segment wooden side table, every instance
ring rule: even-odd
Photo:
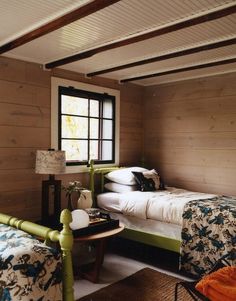
[[[122,231],[124,230],[124,226],[120,225],[119,227],[114,229],[86,236],[78,237],[74,238],[74,242],[87,242],[92,241],[96,242],[96,256],[95,261],[92,265],[90,264],[81,267],[81,270],[79,271],[79,275],[88,280],[95,283],[98,282],[99,278],[100,269],[104,259],[104,257],[106,242],[108,238],[118,234]]]

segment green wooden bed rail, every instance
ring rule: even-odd
[[[30,234],[44,239],[46,244],[48,244],[51,242],[57,242],[59,243],[62,255],[63,291],[63,301],[74,301],[74,297],[73,282],[74,282],[73,275],[72,261],[71,252],[73,244],[73,237],[72,232],[69,226],[72,220],[71,212],[67,209],[65,209],[61,212],[60,221],[63,225],[63,228],[60,232],[38,224],[27,221],[22,220],[5,214],[0,213],[0,223],[8,225],[24,231]]]
[[[96,205],[95,200],[95,179],[94,181],[95,174],[100,174],[101,177],[100,192],[103,192],[104,188],[104,175],[111,171],[119,169],[124,167],[115,166],[99,168],[95,168],[94,165],[94,160],[90,160],[89,171],[90,175],[89,180],[89,187],[92,193],[93,200],[94,204],[94,206]]]
[[[132,229],[126,228],[125,229],[125,230],[121,232],[120,236],[127,239],[133,240],[139,242],[168,250],[179,253],[180,249],[180,241],[172,238],[162,236],[157,233],[157,234],[150,233]],[[102,168],[95,168],[94,166],[94,162],[92,159],[90,162],[90,170],[89,168],[90,176],[90,189],[92,192],[93,202],[93,206],[96,207],[96,203],[95,182],[95,174],[100,174],[101,176],[101,192],[103,192],[104,188],[104,175],[111,171],[119,169],[124,167],[115,166]]]
[[[180,249],[180,245],[181,243],[180,241],[173,238],[166,237],[159,235],[151,233],[143,232],[143,231],[125,228],[124,231],[121,232],[119,236],[124,238],[143,243],[144,244],[157,247],[174,252],[179,253]]]

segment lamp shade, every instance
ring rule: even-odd
[[[60,174],[65,172],[65,168],[66,164],[65,165],[66,160],[65,159],[65,151],[51,150],[46,150],[48,151],[42,150],[37,150],[36,155],[36,161],[35,172],[41,174]]]

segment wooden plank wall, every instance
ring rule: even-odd
[[[31,220],[36,220],[40,218],[41,202],[41,180],[48,178],[34,173],[35,153],[37,149],[48,149],[50,146],[50,97],[51,75],[90,83],[117,89],[121,89],[121,109],[120,160],[122,164],[126,164],[130,162],[135,162],[141,158],[142,152],[142,138],[139,134],[142,130],[143,126],[142,121],[142,95],[143,89],[131,84],[129,85],[120,85],[116,82],[102,79],[85,79],[82,75],[72,72],[60,70],[48,71],[44,71],[40,65],[2,57],[0,57],[0,168],[0,212],[6,213],[21,218]],[[85,187],[88,183],[88,174],[67,174],[69,175],[57,176],[65,184],[73,180],[80,180]],[[67,205],[63,194],[63,208]]]
[[[145,97],[144,148],[145,156],[150,166],[159,169],[164,179],[167,184],[200,191],[232,195],[236,195],[236,185],[235,185],[236,173],[236,73],[222,75],[167,84],[163,85],[148,87],[145,90]]]

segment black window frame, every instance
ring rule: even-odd
[[[105,93],[101,93],[89,91],[84,90],[75,88],[70,86],[70,87],[59,86],[58,89],[58,149],[61,150],[61,143],[62,139],[62,116],[68,115],[73,116],[80,117],[83,115],[71,114],[63,114],[61,110],[62,106],[61,103],[62,95],[66,95],[76,97],[80,97],[99,101],[99,115],[97,118],[98,120],[112,120],[112,139],[105,139],[101,137],[102,128],[100,128],[100,124],[104,124],[101,122],[99,122],[99,126],[100,130],[99,131],[99,135],[98,139],[90,138],[90,126],[89,128],[90,121],[88,124],[88,138],[79,138],[74,140],[88,140],[88,156],[87,160],[81,161],[72,161],[74,162],[67,161],[66,164],[68,166],[80,166],[89,164],[90,150],[90,141],[98,141],[98,146],[102,151],[102,141],[112,141],[112,160],[93,160],[95,164],[111,164],[115,163],[115,156],[116,128],[115,130],[116,122],[116,96]],[[106,118],[102,116],[103,112],[102,108],[105,100],[110,99],[112,103],[112,118]],[[93,116],[90,116],[90,111],[88,108],[88,116],[86,116],[89,120],[90,118],[97,119]],[[69,140],[71,138],[66,138]]]

